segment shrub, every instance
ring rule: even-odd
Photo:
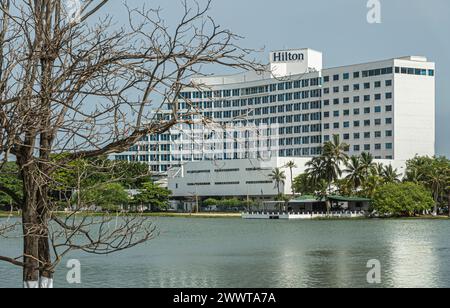
[[[408,182],[404,183],[392,183],[384,185],[374,194],[373,207],[378,213],[396,216],[412,216],[427,210],[429,210],[433,207],[434,203],[431,193],[427,189],[420,185]]]

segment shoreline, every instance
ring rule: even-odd
[[[170,218],[201,218],[205,219],[224,218],[231,219],[242,218],[241,213],[169,213],[161,212],[159,213],[148,213],[138,214],[144,217],[152,217],[159,218],[157,217]],[[435,216],[425,215],[427,216],[407,217],[396,217],[374,218],[368,218],[370,217],[362,218],[361,217],[355,218],[323,218],[311,219],[318,221],[346,220],[450,220],[449,216],[441,216],[433,217]],[[6,218],[13,217],[15,218],[20,217],[20,213],[16,212],[8,212],[0,211],[0,218]],[[92,217],[105,215],[102,213],[77,213],[76,216],[92,216]],[[55,212],[59,215],[66,215],[71,213],[63,212]],[[128,215],[133,215],[132,213]]]
[[[182,218],[241,218],[241,213],[169,213],[161,212],[159,213],[143,213],[138,215],[145,217],[161,217]],[[0,218],[16,217],[20,217],[21,214],[17,212],[8,212],[0,211]],[[105,213],[80,212],[75,215],[78,216],[92,216],[92,217],[105,215]],[[58,215],[69,215],[72,213],[66,212],[54,212]],[[127,215],[132,215],[135,213],[124,214]],[[108,215],[115,215],[113,212]]]

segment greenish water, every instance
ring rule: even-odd
[[[450,221],[416,220],[301,221],[246,221],[239,219],[209,219],[159,218],[154,220],[162,233],[159,237],[143,246],[109,256],[95,256],[76,254],[69,257],[80,259],[82,267],[82,284],[76,287],[216,287],[220,288],[239,287],[374,287],[366,282],[367,262],[372,259],[378,259],[382,265],[382,287],[450,287]],[[21,286],[21,270],[0,262],[0,287]],[[0,255],[18,255],[22,242],[14,239],[0,239]],[[65,281],[67,270],[61,265],[56,276],[56,287],[73,287]]]

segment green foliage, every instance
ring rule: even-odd
[[[322,181],[326,181],[328,185],[328,191],[331,195],[332,183],[339,180],[342,175],[343,171],[340,166],[344,164],[348,161],[348,156],[345,151],[348,149],[348,145],[344,143],[341,143],[339,135],[334,135],[333,140],[325,143],[322,150],[322,155],[315,158],[307,164],[307,172],[314,183],[318,183]]]
[[[80,195],[81,200],[76,199],[83,207],[98,206],[103,208],[104,210],[117,211],[121,205],[125,205],[129,202],[129,198],[128,194],[125,190],[121,184],[115,183],[108,183],[104,184],[99,184],[90,188],[83,190]]]
[[[21,198],[23,194],[22,187],[22,183],[16,163],[12,162],[7,162],[9,163],[4,164],[0,172],[0,185],[5,187],[13,192]],[[1,191],[0,192],[0,206],[7,206],[12,204],[17,207],[12,198],[7,194]]]
[[[275,181],[275,188],[277,188],[278,194],[278,195],[281,194],[281,185],[284,185],[286,180],[286,176],[284,171],[283,171],[279,168],[275,168],[272,172],[270,176],[270,177],[274,183]]]
[[[216,206],[220,203],[220,201],[216,199],[212,198],[210,198],[208,199],[204,201],[203,200],[203,205],[207,207]]]
[[[408,181],[420,184],[428,188],[432,193],[435,203],[434,212],[437,213],[439,204],[450,206],[450,160],[444,157],[416,157],[407,162],[406,179]]]
[[[373,207],[378,213],[382,214],[398,216],[412,216],[431,209],[434,203],[430,193],[427,189],[420,185],[413,183],[407,182],[405,183],[392,183],[386,184],[379,188],[374,195],[373,202]]]
[[[232,208],[247,208],[257,206],[257,203],[253,200],[247,200],[243,201],[236,198],[226,199],[220,200],[212,198],[210,198],[205,200],[202,204],[206,207],[217,206],[218,208],[226,211]]]
[[[139,190],[139,194],[134,197],[134,203],[139,205],[143,205],[150,206],[154,210],[167,210],[169,206],[169,199],[171,195],[171,191],[165,188],[163,188],[156,184],[151,182],[147,182],[142,185],[142,189]]]
[[[100,158],[85,160],[79,160],[72,162],[65,167],[57,170],[54,175],[55,182],[54,186],[54,190],[68,190],[89,187],[98,183],[115,181],[128,189],[136,189],[149,180],[149,169],[148,165],[136,162],[129,162],[113,161],[109,160],[105,157]]]
[[[302,195],[312,195],[316,193],[318,189],[318,185],[311,180],[309,174],[305,173],[298,175],[295,179],[294,178],[293,184],[295,192],[296,192]]]

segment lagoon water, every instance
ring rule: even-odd
[[[296,221],[246,221],[239,219],[205,219],[159,218],[154,221],[161,233],[158,238],[140,247],[109,256],[94,256],[77,253],[69,256],[80,260],[82,267],[82,285],[69,285],[66,281],[67,268],[63,265],[59,267],[56,277],[56,287],[193,287],[200,288],[215,287],[219,288],[256,287],[260,288],[309,287],[375,287],[367,283],[367,262],[375,258],[381,262],[382,283],[380,287],[450,287],[450,221],[414,220]],[[21,270],[5,263],[0,263],[0,287],[16,287],[21,285]],[[0,255],[18,256],[22,244],[18,239],[0,239]]]

